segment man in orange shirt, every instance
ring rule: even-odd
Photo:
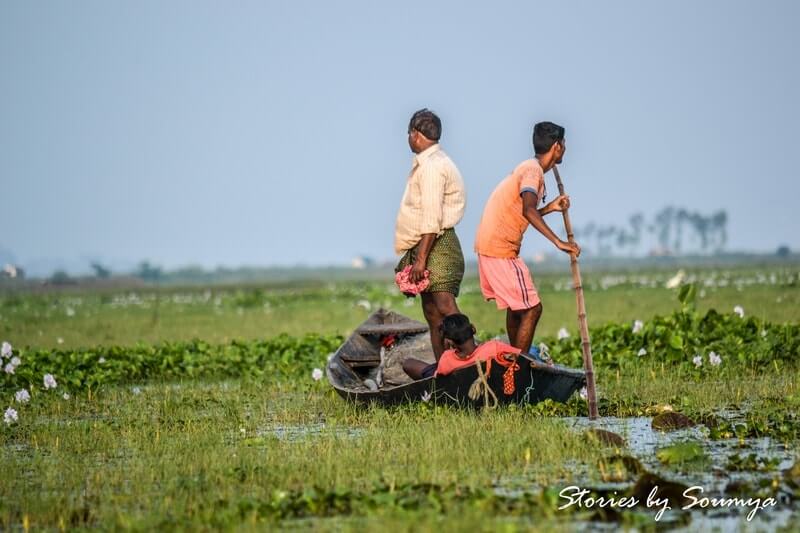
[[[542,122],[535,125],[533,132],[533,143],[535,157],[522,162],[495,188],[486,205],[477,232],[475,247],[478,257],[479,274],[482,293],[487,300],[495,299],[498,309],[507,309],[506,325],[510,343],[524,352],[529,352],[535,330],[542,311],[542,305],[527,266],[519,256],[523,236],[529,224],[535,228],[558,248],[566,253],[580,255],[579,245],[561,240],[544,221],[543,215],[564,210],[569,207],[569,197],[560,196],[540,209],[536,206],[545,199],[544,174],[562,161],[565,150],[564,128],[550,122]]]

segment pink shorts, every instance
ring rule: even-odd
[[[500,258],[485,256],[478,254],[478,263],[481,291],[487,300],[495,299],[498,309],[524,310],[534,307],[540,303],[539,296],[528,269],[523,260],[518,257],[512,258]]]

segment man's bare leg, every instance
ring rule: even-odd
[[[514,315],[514,318],[507,316],[507,329],[510,322],[515,322],[511,324],[516,326],[516,330],[513,338],[511,335],[511,329],[509,329],[509,339],[512,346],[520,349],[524,353],[528,353],[530,349],[537,324],[541,316],[543,308],[541,302],[532,308],[516,311],[509,310],[509,315]]]
[[[444,342],[439,331],[439,327],[444,317],[453,314],[460,313],[455,300],[455,296],[448,292],[441,291],[437,292],[422,293],[422,302],[423,312],[430,329],[431,342],[436,360],[438,361],[444,349]]]
[[[520,324],[520,318],[519,311],[514,311],[508,307],[507,311],[506,322],[506,328],[509,340],[509,344],[515,346],[517,336]]]

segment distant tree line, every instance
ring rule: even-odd
[[[723,250],[727,241],[727,228],[728,216],[725,210],[719,210],[708,215],[682,208],[669,206],[660,210],[648,221],[643,213],[636,213],[629,217],[627,225],[623,226],[598,224],[591,222],[574,230],[576,239],[584,248],[597,255],[605,256],[618,254],[635,255],[643,251],[655,254],[679,254],[688,252],[717,253]]]

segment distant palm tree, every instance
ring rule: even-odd
[[[711,218],[711,223],[714,235],[715,253],[721,251],[724,247],[727,241],[727,212],[723,209],[713,214]]]
[[[675,231],[673,247],[678,255],[681,252],[683,243],[683,231],[684,223],[689,222],[690,213],[684,208],[680,208],[675,211],[674,215]]]
[[[629,224],[632,229],[632,253],[635,253],[635,251],[639,246],[641,242],[643,226],[644,224],[644,214],[640,213],[636,213],[629,218]]]
[[[669,249],[671,232],[675,209],[671,206],[667,206],[660,211],[655,216],[654,223],[657,233],[657,239],[660,245],[664,250]]]

